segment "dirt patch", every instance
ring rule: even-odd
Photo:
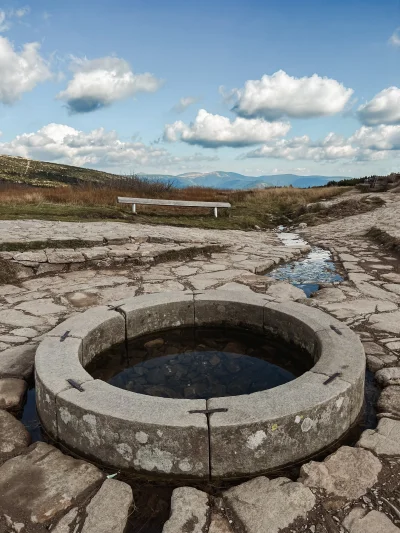
[[[351,199],[342,201],[326,207],[321,203],[316,203],[306,208],[301,208],[294,216],[297,222],[306,222],[307,224],[312,226],[328,222],[332,220],[339,219],[354,215],[369,212],[386,204],[379,196],[369,196],[358,199]]]
[[[0,285],[3,284],[12,284],[16,282],[17,280],[15,268],[10,261],[0,258]]]
[[[378,243],[382,245],[386,249],[392,253],[400,255],[400,239],[395,237],[380,229],[376,227],[372,227],[367,233],[366,235],[373,240]]]

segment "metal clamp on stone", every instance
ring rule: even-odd
[[[84,392],[84,390],[82,386],[74,380],[72,379],[67,379],[67,382],[74,388],[81,392]]]
[[[68,331],[65,332],[60,338],[60,342],[64,342],[67,337],[68,339],[68,337],[70,333],[69,329]]]
[[[226,408],[216,408],[214,409],[196,410],[189,411],[190,414],[194,414],[198,413],[208,415],[219,412],[226,412],[229,410]]]

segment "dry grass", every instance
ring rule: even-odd
[[[82,185],[41,188],[9,184],[0,186],[0,218],[41,218],[70,220],[95,219],[115,219],[132,221],[129,205],[117,205],[116,200],[117,196],[125,196],[184,200],[219,201],[231,202],[232,210],[220,210],[220,218],[214,220],[208,209],[197,209],[145,206],[138,206],[139,215],[133,221],[183,225],[202,227],[231,228],[251,228],[255,225],[270,227],[280,223],[285,223],[296,215],[299,209],[311,203],[331,198],[346,191],[344,187],[317,188],[313,189],[274,188],[250,191],[236,191],[197,187],[191,187],[184,189],[177,189],[168,184],[135,179],[130,182],[123,180],[113,183],[108,186]]]

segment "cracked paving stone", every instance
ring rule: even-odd
[[[311,461],[301,467],[300,476],[299,480],[308,487],[313,487],[323,489],[330,493],[348,500],[356,499],[365,494],[378,480],[378,475],[382,468],[380,461],[370,452],[361,448],[353,448],[346,446],[342,446],[338,451],[329,456],[322,462]]]
[[[29,531],[29,523],[47,525],[55,518],[66,512],[73,506],[84,502],[100,485],[104,478],[103,473],[91,464],[65,455],[55,448],[42,442],[31,445],[25,453],[7,461],[0,468],[0,489],[1,501],[0,510],[2,514],[9,516],[12,520],[26,524]],[[18,493],[18,498],[14,497]]]

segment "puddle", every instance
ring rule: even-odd
[[[331,283],[343,281],[343,277],[338,273],[330,251],[317,246],[313,246],[310,251],[304,258],[287,263],[268,272],[268,276],[281,281],[287,281],[291,283],[295,286],[302,289],[308,298],[319,289],[321,283]],[[308,244],[302,237],[297,234],[282,231],[277,234],[281,241],[287,246],[304,245]]]
[[[38,415],[36,409],[36,403],[35,388],[31,387],[27,390],[26,401],[21,416],[21,421],[29,432],[31,436],[32,443],[45,440],[42,434],[41,426]]]
[[[273,388],[293,380],[311,368],[314,364],[309,354],[301,348],[277,338],[271,338],[245,330],[222,328],[178,328],[141,337],[129,342],[127,355],[125,345],[117,345],[96,357],[86,369],[96,379],[101,379],[119,388],[142,394],[172,398],[198,399],[249,394]]]

